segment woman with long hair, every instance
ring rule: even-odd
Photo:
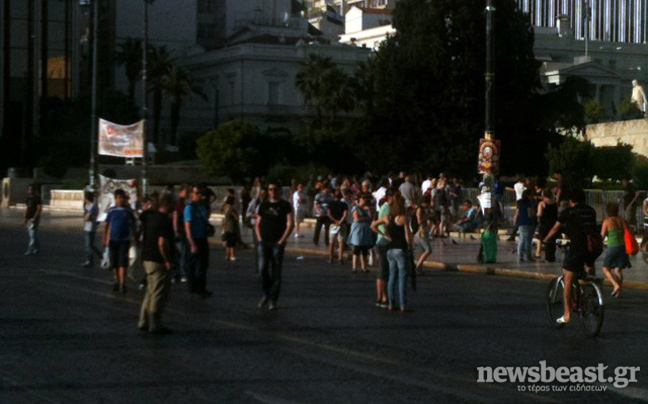
[[[223,241],[225,241],[226,247],[226,253],[225,260],[236,261],[236,256],[235,249],[238,238],[238,225],[239,217],[238,212],[234,209],[235,197],[231,195],[226,198],[226,199],[221,208],[221,212],[224,216],[223,221]]]
[[[419,244],[423,250],[423,252],[417,261],[415,269],[419,275],[423,275],[423,269],[422,271],[423,264],[432,252],[432,235],[431,235],[433,224],[432,218],[433,214],[430,205],[430,194],[425,194],[416,210],[416,217],[411,219],[417,221],[418,225],[418,230],[417,235],[419,238]]]
[[[371,194],[361,194],[357,205],[353,207],[351,212],[353,220],[348,240],[348,244],[353,246],[352,267],[352,272],[357,273],[357,264],[359,260],[361,272],[365,273],[369,272],[366,268],[369,250],[373,247],[374,241],[370,226],[372,219],[370,211]]]
[[[396,298],[398,295],[398,301],[401,312],[406,310],[406,294],[408,274],[408,265],[410,265],[408,253],[412,248],[412,235],[408,224],[407,211],[403,197],[399,194],[394,196],[394,202],[389,215],[381,219],[376,221],[371,225],[371,229],[375,232],[381,235],[390,241],[388,248],[387,255],[389,263],[389,279],[387,287],[388,301],[388,309],[393,311],[396,307]],[[379,230],[381,224],[386,226],[386,231]],[[395,291],[398,283],[398,293]]]
[[[625,231],[628,227],[625,219],[619,216],[619,206],[615,203],[608,203],[606,206],[606,212],[608,216],[603,222],[602,226],[601,235],[603,239],[608,238],[607,245],[608,247],[604,261],[603,268],[603,272],[614,288],[611,295],[614,297],[619,297],[621,293],[623,284],[623,275],[622,270],[631,266],[626,250],[625,243]]]
[[[557,220],[558,218],[558,207],[555,201],[552,190],[546,187],[541,193],[541,200],[538,206],[537,212],[538,222],[538,231],[540,240],[543,240],[547,235]],[[548,262],[555,262],[556,242],[557,237],[553,237],[545,246],[545,260]],[[541,258],[542,243],[538,243],[535,258]]]

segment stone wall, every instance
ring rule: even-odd
[[[648,156],[648,119],[636,119],[638,120],[620,121],[589,125],[587,126],[586,133],[587,138],[596,146],[615,146],[619,143],[625,143],[633,146],[633,151],[644,156]]]

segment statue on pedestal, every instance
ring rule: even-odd
[[[631,97],[632,102],[636,104],[639,110],[646,116],[647,105],[648,99],[647,101],[646,95],[642,86],[640,86],[638,80],[634,79],[632,83],[633,87],[632,98]]]

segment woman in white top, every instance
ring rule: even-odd
[[[296,229],[294,237],[300,237],[300,226],[304,221],[306,215],[308,203],[307,205],[308,196],[303,192],[303,184],[299,183],[297,186],[296,190],[293,194],[293,208],[295,213],[295,217]]]

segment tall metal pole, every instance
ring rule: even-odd
[[[48,74],[49,42],[49,9],[48,4],[49,0],[42,0],[41,5],[41,29],[40,64],[41,66],[40,71],[41,93],[39,101],[39,136],[43,136],[46,135],[47,129],[47,118],[46,103],[48,95]]]
[[[3,19],[4,25],[3,38],[2,83],[2,98],[0,108],[0,137],[4,136],[8,131],[5,126],[9,115],[10,96],[11,76],[11,11],[10,0],[5,0],[3,6]]]
[[[25,88],[25,100],[24,123],[21,147],[21,167],[28,165],[26,161],[27,146],[34,135],[35,126],[33,116],[35,108],[34,98],[36,97],[35,78],[35,24],[34,20],[35,16],[35,9],[34,0],[28,0],[28,46],[27,65]]]
[[[64,98],[67,102],[70,97],[70,65],[71,61],[70,52],[70,47],[71,29],[70,25],[72,20],[71,17],[71,9],[70,4],[71,0],[65,0],[65,22],[64,43],[64,59],[65,63],[64,82]]]
[[[148,158],[147,121],[148,109],[147,78],[147,58],[148,36],[148,12],[149,0],[144,0],[144,34],[142,56],[142,82],[143,92],[142,109],[141,113],[143,121],[143,153],[141,173],[142,181],[142,194],[146,196],[147,190],[147,172]]]
[[[494,48],[493,33],[493,16],[494,8],[492,4],[492,0],[487,0],[486,13],[486,68],[485,81],[486,85],[485,100],[485,135],[486,137],[494,135],[493,120],[493,108],[494,84],[495,75],[493,67],[493,52]]]
[[[591,17],[591,8],[589,4],[589,1],[586,0],[584,6],[584,11],[585,33],[585,56],[588,56],[589,40],[590,33]]]
[[[97,150],[98,128],[98,121],[97,110],[98,96],[97,91],[98,59],[99,5],[99,0],[94,0],[93,33],[93,39],[92,44],[93,48],[92,55],[92,88],[91,107],[92,111],[91,116],[91,143],[90,166],[90,184],[91,188],[96,189],[97,186],[96,181]]]
[[[481,190],[480,201],[483,212],[493,226],[498,227],[498,222],[500,209],[499,204],[494,195],[495,179],[495,174],[497,174],[499,165],[499,142],[494,139],[494,88],[495,82],[494,63],[493,59],[494,55],[493,15],[495,10],[492,0],[486,0],[486,62],[485,85],[485,129],[484,138],[480,141],[478,165],[479,174],[483,174],[483,184]]]

